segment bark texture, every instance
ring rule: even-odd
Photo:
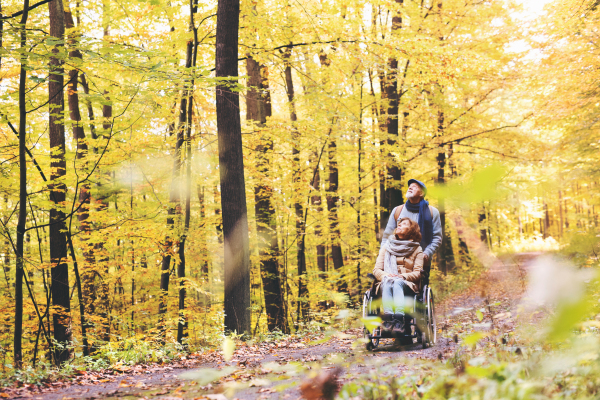
[[[65,145],[65,132],[62,118],[64,110],[64,74],[63,61],[56,57],[50,57],[49,90],[49,130],[51,154],[51,177],[50,190],[51,200],[54,204],[50,211],[50,225],[49,229],[50,245],[50,256],[52,264],[51,274],[52,284],[51,288],[53,304],[57,311],[53,313],[54,338],[57,344],[54,350],[55,361],[60,364],[68,360],[70,354],[68,347],[71,335],[69,315],[70,311],[69,282],[67,259],[67,242],[65,232],[65,214],[62,209],[66,196],[66,185],[60,181],[66,174]],[[49,3],[50,35],[57,39],[63,40],[65,31],[63,0],[54,0]],[[59,49],[54,49],[53,53],[57,53]]]
[[[220,178],[221,184],[221,198],[223,222],[225,287],[224,292],[225,330],[241,333],[251,331],[250,298],[249,243],[241,130],[239,107],[239,96],[226,81],[222,81],[216,87],[216,103]],[[216,48],[216,78],[238,78],[238,55],[239,15],[240,7],[239,0],[219,0],[217,11]]]

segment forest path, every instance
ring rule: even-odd
[[[493,318],[514,309],[523,291],[527,268],[540,253],[522,253],[498,258],[484,275],[472,285],[436,307],[438,326],[443,331],[438,336],[438,342],[433,348],[423,349],[417,344],[397,349],[390,347],[391,341],[385,343],[374,352],[364,351],[364,345],[355,339],[362,337],[362,328],[355,328],[334,335],[322,343],[311,346],[307,338],[294,337],[275,342],[239,346],[230,361],[226,363],[218,351],[205,353],[174,364],[157,367],[136,366],[124,372],[113,370],[102,376],[92,374],[79,376],[72,382],[64,382],[61,387],[37,389],[33,387],[21,389],[11,393],[11,397],[41,400],[94,399],[141,399],[164,400],[187,399],[250,399],[285,398],[296,399],[300,397],[299,384],[313,373],[323,375],[337,367],[342,367],[337,381],[342,384],[378,370],[382,366],[394,365],[391,371],[398,374],[409,373],[415,360],[427,360],[443,362],[454,355],[457,345],[452,339],[456,333],[469,331],[476,324],[481,329],[490,329],[490,325],[504,333],[514,330],[514,319],[509,317]],[[182,379],[180,375],[185,372],[198,371],[199,377],[208,373],[202,369],[209,368],[218,371],[226,367],[234,367],[234,372],[213,385],[200,386],[197,382]],[[221,393],[233,384],[238,387],[234,392]],[[483,311],[483,320],[479,320],[476,313],[478,309]]]

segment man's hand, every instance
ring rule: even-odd
[[[428,255],[424,253],[423,259],[424,257],[424,262],[427,262],[429,260],[429,256]]]

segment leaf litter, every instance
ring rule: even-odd
[[[424,350],[417,344],[396,349],[385,343],[374,352],[366,352],[362,340],[362,327],[358,321],[354,327],[341,331],[330,330],[325,332],[285,336],[275,340],[257,343],[236,341],[234,348],[214,349],[183,356],[178,360],[169,364],[127,365],[115,364],[111,368],[94,372],[78,371],[68,380],[6,388],[0,394],[3,398],[38,397],[48,400],[68,398],[96,398],[127,397],[145,399],[200,399],[204,398],[223,399],[305,398],[309,399],[330,398],[341,390],[345,396],[357,387],[367,388],[358,384],[374,377],[385,379],[401,377],[411,380],[415,395],[442,365],[453,365],[457,374],[474,373],[478,362],[485,366],[487,355],[501,348],[517,354],[518,345],[514,337],[515,323],[519,320],[518,306],[522,293],[508,290],[506,285],[493,275],[493,268],[492,273],[485,275],[471,286],[436,306],[438,314],[438,345]]]

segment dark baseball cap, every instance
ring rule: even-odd
[[[425,196],[427,193],[427,189],[426,185],[422,182],[418,180],[414,179],[410,179],[408,182],[408,186],[409,186],[413,183],[415,183],[419,185],[423,190]]]

